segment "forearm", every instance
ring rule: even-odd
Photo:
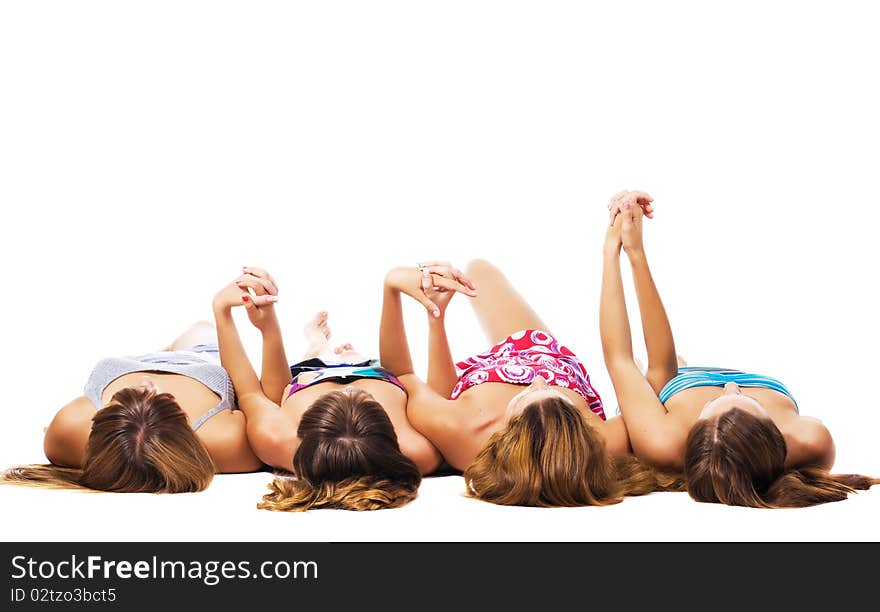
[[[613,380],[614,376],[614,369],[617,363],[627,360],[633,362],[632,342],[620,269],[620,251],[606,247],[604,256],[603,273],[599,312],[600,326],[600,332],[606,365]]]
[[[383,290],[383,305],[380,324],[380,361],[383,367],[392,372],[395,376],[399,377],[413,372],[413,366],[404,325],[401,296],[399,291],[386,285]]]
[[[458,379],[455,366],[450,349],[443,315],[439,318],[429,318],[429,351],[427,384],[436,392],[445,398],[449,397]]]
[[[219,344],[221,364],[230,376],[239,399],[243,396],[254,393],[263,394],[260,382],[248,358],[229,309],[215,308],[214,312]]]
[[[654,281],[644,251],[639,250],[627,253],[631,264],[632,274],[639,306],[643,331],[648,357],[648,371],[663,373],[669,378],[677,374],[677,356],[671,327],[665,309]]]
[[[281,331],[277,319],[273,319],[261,329],[262,337],[262,361],[260,382],[264,394],[273,401],[280,404],[282,399],[283,391],[291,379],[290,366],[285,353]]]

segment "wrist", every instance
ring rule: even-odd
[[[212,303],[212,306],[215,317],[219,317],[231,314],[232,306],[224,303],[216,301]]]
[[[638,246],[624,247],[624,249],[631,263],[641,263],[646,261],[645,253],[642,245],[636,245]]]
[[[280,325],[273,309],[265,315],[266,318],[257,326],[263,336],[270,334],[276,334],[280,332]]]
[[[604,255],[607,257],[615,257],[619,256],[621,248],[621,244],[616,241],[606,240],[604,247]]]

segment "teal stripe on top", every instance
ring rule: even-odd
[[[667,383],[662,389],[658,396],[660,401],[664,403],[677,393],[687,389],[705,386],[723,386],[729,382],[733,382],[742,387],[757,387],[770,389],[781,393],[791,398],[797,408],[797,402],[789,390],[777,379],[761,375],[721,368],[688,366],[679,368],[678,375]]]

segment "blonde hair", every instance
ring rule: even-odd
[[[215,472],[215,466],[207,450],[190,427],[185,414],[172,395],[125,387],[115,393],[106,407],[97,411],[93,419],[81,469],[41,464],[20,466],[9,469],[0,478],[0,483],[59,489],[67,488],[114,492],[136,492],[175,493],[201,491],[209,485]]]
[[[303,414],[296,434],[302,440],[293,460],[295,477],[278,477],[269,485],[270,493],[265,494],[258,508],[276,511],[301,511],[320,508],[332,508],[358,511],[400,507],[415,499],[422,476],[415,463],[401,452],[393,426],[385,410],[367,392],[356,390],[351,393],[336,391],[321,396]]]
[[[880,483],[880,479],[856,474],[832,475],[826,470],[815,468],[785,469],[787,447],[784,437],[770,418],[759,418],[739,408],[734,408],[714,418],[699,420],[692,428],[687,439],[685,457],[685,472],[690,496],[696,501],[761,508],[803,507],[844,500],[852,493]]]
[[[496,504],[546,507],[563,506],[607,505],[618,503],[627,495],[641,495],[656,491],[685,491],[684,481],[681,477],[656,471],[633,456],[611,457],[602,439],[577,408],[560,398],[548,398],[533,403],[511,419],[506,427],[493,434],[463,475],[470,495]]]

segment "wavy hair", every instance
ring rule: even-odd
[[[335,391],[321,396],[303,413],[297,432],[301,442],[293,458],[295,477],[275,477],[258,508],[276,511],[301,511],[320,508],[332,508],[358,511],[400,507],[415,499],[422,476],[415,463],[401,452],[392,423],[383,407],[362,389],[351,392]]]
[[[545,507],[564,506],[608,505],[620,502],[625,496],[646,494],[655,491],[685,491],[684,480],[677,475],[660,472],[648,466],[633,456],[613,457],[607,450],[599,433],[571,403],[558,398],[547,398],[532,403],[511,419],[506,427],[494,433],[464,474],[469,495],[495,504]]]
[[[67,488],[114,492],[176,493],[201,491],[209,485],[215,472],[215,465],[207,450],[193,431],[184,412],[171,394],[143,390],[129,387],[116,391],[107,406],[95,412],[81,468],[62,467],[50,464],[25,465],[9,469],[0,478],[2,483],[59,489]]]
[[[852,493],[880,483],[880,479],[855,474],[833,475],[826,470],[808,467],[796,469],[785,469],[787,446],[782,434],[770,418],[760,418],[740,408],[734,408],[714,418],[698,420],[687,437],[685,457],[685,473],[689,495],[697,501],[760,508],[803,507],[844,500]]]

